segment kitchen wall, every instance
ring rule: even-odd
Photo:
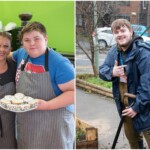
[[[49,41],[48,46],[56,48],[57,51],[64,52],[73,53],[74,51],[74,26],[75,28],[74,21],[74,2],[72,1],[0,1],[0,21],[2,21],[3,26],[10,22],[15,22],[17,25],[17,27],[21,26],[21,22],[18,16],[21,12],[22,13],[28,12],[33,14],[33,18],[29,21],[39,21],[43,23],[46,26],[49,38]]]

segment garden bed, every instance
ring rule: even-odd
[[[78,118],[76,118],[76,149],[98,149],[98,129],[88,124],[84,121]]]
[[[107,86],[111,87],[112,85],[113,84],[109,82],[109,85],[108,82],[104,81],[103,81],[97,78],[90,74],[84,74],[82,75],[77,75],[76,82],[76,86],[87,91],[87,92],[91,93],[91,92],[100,94],[108,97],[113,98],[112,91],[113,90],[107,87]],[[91,79],[88,81],[86,80]],[[93,80],[94,77],[94,82]],[[90,81],[92,82],[89,82]]]

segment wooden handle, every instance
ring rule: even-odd
[[[136,97],[136,95],[128,93],[124,93],[124,96],[127,97],[135,99]]]

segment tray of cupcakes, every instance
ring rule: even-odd
[[[8,110],[14,112],[24,112],[32,110],[36,108],[37,108],[38,104],[38,101],[35,99],[31,97],[27,96],[26,96],[22,93],[17,93],[14,95],[8,95],[4,96],[1,100],[0,98],[0,107],[1,107],[6,110]]]

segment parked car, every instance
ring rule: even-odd
[[[149,36],[149,33],[146,30],[147,29],[147,26],[144,26],[144,25],[132,24],[132,27],[136,35],[142,36],[141,35],[143,34],[143,36]],[[146,32],[145,31],[146,31]],[[144,32],[145,32],[145,33]],[[144,33],[144,34],[143,33]]]
[[[110,27],[103,27],[101,28],[97,28],[96,33],[97,31],[97,38],[98,42],[97,40],[100,49],[104,49],[108,47],[110,47],[115,44],[116,44],[116,42]],[[150,44],[150,37],[145,36],[143,35],[142,37],[145,42],[149,42]]]
[[[150,43],[150,37],[144,36],[140,36],[142,37],[144,42],[146,42]]]
[[[109,47],[115,44],[116,42],[113,35],[110,27],[103,27],[101,28],[97,28],[96,33],[97,31],[97,37],[98,43],[101,49],[108,47]]]

